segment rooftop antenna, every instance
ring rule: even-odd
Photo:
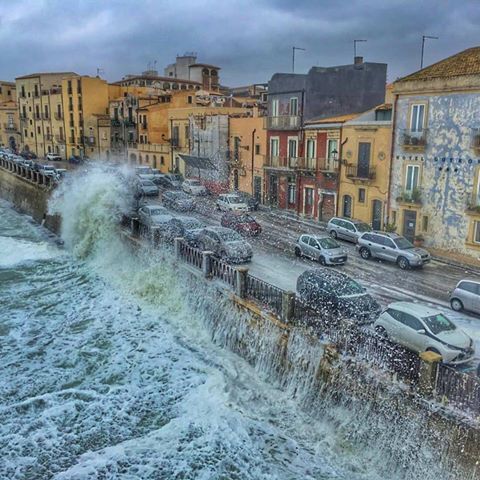
[[[97,75],[95,76],[100,77],[101,74],[104,74],[104,70],[102,68],[98,68],[98,66],[96,70],[97,74]]]
[[[426,35],[422,35],[422,39],[421,58],[421,62],[420,69],[423,69],[424,53],[424,49],[425,39],[439,39],[439,37]]]
[[[355,39],[353,40],[354,52],[354,62],[355,64],[355,59],[357,56],[357,52],[356,47],[357,43],[363,42],[367,42],[367,40],[365,39]]]
[[[297,50],[302,51],[306,51],[306,49],[304,48],[293,46],[292,49],[292,73],[296,72],[295,71],[295,51]]]

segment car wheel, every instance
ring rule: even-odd
[[[464,307],[462,302],[458,299],[457,298],[453,298],[450,302],[451,308],[455,311],[459,311],[463,310]]]
[[[326,261],[324,257],[322,256],[320,256],[318,260],[319,262],[322,266],[326,266]]]
[[[365,260],[367,260],[371,257],[371,253],[369,249],[365,247],[362,247],[359,252],[361,257]]]
[[[388,335],[385,328],[384,327],[379,325],[375,327],[375,332],[380,336],[386,339],[387,337],[388,339]]]
[[[397,261],[398,266],[403,270],[404,270],[408,269],[410,265],[408,260],[404,257],[399,257]]]
[[[295,256],[297,257],[301,257],[301,251],[299,247],[295,247]]]
[[[335,230],[331,230],[330,233],[331,238],[336,239],[337,239],[338,236],[336,231]]]

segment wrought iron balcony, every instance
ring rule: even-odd
[[[135,127],[135,122],[131,119],[128,119],[124,120],[124,123],[127,128],[130,127]]]
[[[115,118],[111,119],[111,126],[114,127],[121,127],[122,123],[121,122],[118,118]]]
[[[338,159],[328,158],[319,158],[318,161],[318,170],[325,173],[338,173],[339,167],[339,161]]]
[[[4,130],[9,132],[13,132],[17,131],[17,125],[14,123],[5,123],[4,126]]]
[[[264,167],[278,169],[293,170],[305,165],[305,158],[295,157],[290,157],[272,156],[270,155],[265,157]]]
[[[295,130],[301,128],[301,117],[298,115],[284,115],[282,116],[271,116],[265,117],[265,128],[272,130]]]
[[[346,177],[355,180],[374,180],[376,177],[376,172],[375,167],[370,166],[354,165],[348,165],[345,167]]]
[[[409,129],[405,129],[401,131],[400,140],[400,144],[404,147],[412,147],[423,148],[427,143],[427,129],[424,129],[420,132],[414,132]]]

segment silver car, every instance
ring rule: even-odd
[[[464,309],[475,313],[480,314],[480,281],[465,279],[458,282],[454,291],[450,295],[450,304],[452,309],[456,311],[460,311]]]
[[[424,249],[415,247],[409,240],[395,233],[391,233],[374,231],[375,232],[366,232],[359,237],[356,247],[363,259],[376,258],[396,263],[402,269],[407,269],[411,267],[421,267],[432,259],[429,252]]]
[[[159,194],[159,190],[157,186],[151,181],[147,179],[139,179],[137,184],[137,188],[140,194],[144,196],[158,196]]]
[[[201,250],[205,250],[212,251],[214,255],[228,262],[236,262],[241,263],[251,261],[253,254],[252,248],[249,243],[244,240],[237,232],[229,228],[221,227],[207,227],[198,235],[198,245]]]
[[[359,220],[347,218],[332,217],[327,225],[327,231],[333,239],[337,239],[337,238],[346,240],[355,243],[357,242],[359,237],[365,232],[372,231],[371,226]]]
[[[322,265],[335,265],[344,264],[347,259],[347,253],[336,240],[329,237],[304,234],[298,238],[295,248],[295,254],[297,257],[304,256],[319,262]]]
[[[148,205],[141,207],[138,211],[139,222],[146,227],[150,227],[165,223],[169,221],[173,218],[171,214],[165,207],[156,205]]]

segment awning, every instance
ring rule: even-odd
[[[217,170],[216,166],[212,163],[208,157],[190,156],[192,155],[179,154],[179,157],[184,161],[186,165],[194,168],[210,170]]]

